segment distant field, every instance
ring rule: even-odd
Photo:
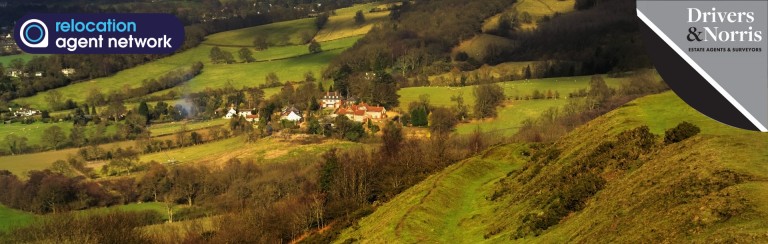
[[[535,89],[545,93],[549,90],[556,91],[560,93],[561,98],[565,98],[570,93],[583,88],[588,88],[589,81],[591,80],[591,76],[579,76],[575,77],[564,77],[537,79],[503,82],[499,84],[504,88],[505,96],[510,97],[531,95]],[[418,101],[419,97],[423,94],[429,95],[431,105],[436,106],[442,106],[446,107],[456,105],[450,99],[453,95],[463,94],[465,104],[471,107],[474,103],[475,99],[473,93],[474,86],[468,86],[464,87],[411,87],[401,89],[398,93],[400,96],[400,108],[407,109],[411,102]],[[624,78],[614,78],[603,76],[609,87],[618,87]]]
[[[530,100],[514,101],[498,109],[498,117],[481,121],[474,121],[470,123],[459,124],[457,127],[457,133],[462,134],[468,134],[473,132],[478,127],[484,132],[494,132],[491,134],[510,136],[516,134],[525,119],[534,119],[539,117],[543,111],[553,107],[561,107],[568,103],[568,99],[550,99],[548,100]]]
[[[537,27],[537,23],[542,17],[547,16],[551,17],[556,13],[560,13],[562,14],[574,11],[575,0],[519,0],[513,5],[514,6],[503,13],[508,14],[515,13],[519,14],[518,16],[524,12],[528,12],[532,18],[532,23],[522,23],[521,28],[525,30],[533,29]],[[498,28],[499,23],[498,23],[500,15],[495,15],[484,22],[482,29],[484,31],[493,30]]]
[[[66,122],[48,123],[37,122],[29,125],[20,123],[4,124],[0,124],[0,140],[5,140],[6,135],[13,135],[26,137],[28,140],[28,145],[42,145],[42,137],[46,129],[55,126],[59,126],[68,138],[74,123],[67,121]],[[112,125],[107,127],[106,135],[114,135],[117,126]],[[96,127],[91,126],[86,126],[86,135]],[[4,143],[0,144],[0,148],[7,149],[8,145]]]
[[[292,142],[284,141],[273,136],[274,137],[264,138],[252,143],[246,143],[244,137],[236,137],[195,146],[171,150],[157,153],[143,155],[139,158],[143,162],[148,162],[153,160],[159,162],[165,162],[172,160],[182,163],[201,163],[217,165],[225,162],[233,158],[252,159],[258,162],[279,162],[292,157],[308,156],[309,157],[316,157],[318,153],[322,152],[332,147],[345,147],[357,144],[356,143],[345,141],[327,140],[319,144],[312,144],[298,145]]]
[[[263,25],[241,29],[217,33],[207,37],[204,43],[210,45],[228,46],[253,47],[253,42],[256,36],[262,36],[266,38],[270,46],[295,45],[305,44],[301,39],[302,32],[308,32],[310,36],[314,36],[317,30],[314,24],[314,18],[300,19]]]
[[[160,214],[164,220],[168,220],[168,216],[165,205],[164,203],[154,202],[145,202],[143,203],[133,203],[122,205],[117,205],[108,207],[87,209],[86,210],[78,211],[78,213],[89,215],[92,214],[98,214],[107,212],[115,210],[131,212],[136,211],[154,211],[160,213]],[[175,211],[183,207],[178,205],[174,207]]]
[[[502,77],[502,75],[515,74],[523,77],[525,69],[529,66],[534,69],[536,64],[544,63],[541,61],[523,61],[521,62],[507,62],[503,63],[493,66],[489,66],[485,65],[475,70],[467,72],[468,73],[488,74],[492,77],[497,78]],[[441,78],[446,81],[452,81],[452,75],[451,71],[446,73],[437,75],[429,76],[428,78],[431,83],[436,86],[444,85],[446,84],[438,84],[438,79]]]
[[[513,47],[512,40],[506,38],[488,34],[480,34],[468,40],[463,41],[452,51],[455,53],[460,52],[464,52],[468,54],[468,56],[476,60],[485,60],[486,52],[489,46],[494,45],[500,48],[505,49],[509,49]]]
[[[182,125],[186,125],[186,130],[190,131],[220,125],[225,125],[230,120],[220,119],[213,119],[213,120],[193,122],[175,122],[159,124],[151,125],[150,129],[152,136],[158,136],[172,134],[176,133],[180,128],[181,130]]]
[[[23,53],[21,54],[4,56],[0,56],[0,62],[3,66],[4,67],[8,67],[12,60],[16,59],[20,59],[26,62],[36,56],[46,56],[48,55],[31,54]]]
[[[369,11],[380,4],[374,3],[370,4],[356,5],[352,7],[341,9],[336,11],[337,15],[329,17],[329,20],[325,27],[318,32],[315,38],[318,41],[325,41],[334,40],[351,36],[363,35],[370,31],[375,25],[389,19],[389,11],[378,12],[370,13]],[[366,21],[363,25],[357,25],[354,21],[354,16],[357,11],[363,11]]]
[[[14,227],[22,227],[30,223],[34,220],[36,216],[34,214],[6,207],[7,206],[0,205],[0,232],[4,232]]]
[[[0,169],[8,170],[16,175],[22,177],[26,177],[26,172],[33,170],[41,170],[49,168],[54,161],[61,159],[65,159],[70,155],[74,155],[78,153],[79,148],[69,148],[60,150],[18,155],[10,156],[0,156]],[[99,145],[100,148],[109,149],[116,147],[120,147],[125,148],[135,146],[135,141],[123,141],[121,142],[117,142]]]

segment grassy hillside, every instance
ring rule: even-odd
[[[517,13],[519,17],[526,11],[531,17],[532,23],[522,23],[521,28],[525,30],[535,29],[538,21],[545,16],[552,16],[556,13],[562,14],[574,11],[575,0],[518,0],[512,7],[502,14],[512,14]],[[487,19],[482,27],[483,31],[493,30],[498,28],[500,14]]]
[[[768,228],[768,200],[764,193],[768,188],[768,168],[760,162],[768,161],[768,135],[728,127],[699,114],[672,93],[668,92],[638,99],[575,130],[551,146],[506,145],[491,149],[480,155],[452,166],[406,191],[340,235],[338,242],[354,240],[381,243],[397,240],[401,242],[452,242],[456,243],[499,242],[542,242],[549,243],[572,242],[684,242],[766,242],[768,237],[764,234]],[[689,121],[701,127],[701,134],[678,143],[663,145],[658,136],[646,153],[641,153],[638,134],[623,134],[618,140],[615,135],[646,124],[652,133],[660,133],[682,121]],[[603,184],[590,184],[588,179],[602,179]],[[613,150],[602,151],[597,148],[604,147],[612,145]],[[534,158],[523,156],[523,152],[533,152]],[[558,213],[558,205],[571,210]],[[589,189],[597,190],[592,194],[580,195]],[[636,160],[627,155],[640,155]]]
[[[33,214],[14,209],[9,208],[2,205],[0,205],[0,233],[9,230],[10,228],[23,226],[33,221],[36,216]]]
[[[488,34],[480,34],[468,40],[461,42],[458,46],[454,48],[453,53],[462,52],[466,53],[471,58],[475,60],[485,60],[487,51],[486,51],[489,46],[494,45],[502,49],[509,49],[513,48],[512,40],[506,38]]]
[[[305,44],[301,39],[302,34],[314,36],[317,31],[313,18],[300,19],[275,23],[230,31],[222,32],[211,35],[206,38],[205,44],[223,46],[254,47],[253,40],[258,36],[262,36],[266,38],[268,43],[272,46],[294,45]]]
[[[483,199],[487,195],[495,180],[521,165],[520,160],[516,160],[520,146],[516,145],[508,145],[488,152],[483,156],[474,157],[450,166],[441,172],[431,176],[415,186],[410,188],[379,208],[372,214],[359,221],[358,226],[345,230],[337,239],[338,243],[346,242],[354,240],[376,243],[388,243],[394,241],[405,243],[429,242],[434,243],[455,243],[459,242],[470,243],[479,240],[466,234],[473,232],[482,233],[482,227],[465,224],[466,220],[479,213],[484,212]]]
[[[389,11],[369,13],[370,10],[378,6],[377,2],[368,4],[356,5],[352,7],[337,10],[336,15],[330,16],[327,24],[322,29],[318,31],[315,40],[320,41],[327,41],[352,36],[363,35],[367,33],[378,23],[388,20],[389,16]],[[357,11],[363,11],[366,21],[364,24],[359,25],[355,23],[354,16]]]

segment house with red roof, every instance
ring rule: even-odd
[[[340,115],[347,116],[351,120],[359,122],[365,122],[370,119],[376,121],[386,118],[386,108],[379,106],[373,106],[363,103],[357,105],[352,105],[345,108],[340,108],[336,111],[336,115]]]

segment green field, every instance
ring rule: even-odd
[[[77,155],[79,148],[69,148],[67,149],[46,151],[37,153],[25,154],[10,156],[0,156],[0,169],[8,170],[13,173],[23,178],[26,177],[26,172],[33,170],[43,170],[49,168],[54,161],[62,159],[66,159],[70,155]],[[128,147],[135,147],[135,141],[122,141],[120,142],[116,142],[99,145],[99,147],[106,149],[111,149],[115,147],[127,148]]]
[[[301,41],[302,32],[308,32],[310,36],[314,36],[317,30],[314,24],[314,17],[294,20],[252,27],[230,31],[222,32],[211,35],[207,37],[204,43],[210,45],[225,46],[254,47],[253,42],[256,36],[262,36],[266,38],[270,46],[298,45],[307,43]]]
[[[317,158],[317,155],[333,147],[343,148],[358,144],[346,141],[328,140],[318,144],[298,144],[280,139],[273,137],[264,138],[254,143],[246,143],[245,137],[236,137],[195,146],[188,147],[161,152],[143,155],[139,158],[143,162],[155,161],[160,162],[176,161],[180,163],[200,163],[214,165],[222,164],[229,160],[234,158],[245,159],[251,159],[257,162],[281,162],[292,158],[301,157]]]
[[[142,203],[133,203],[122,205],[117,205],[108,207],[85,209],[87,210],[78,211],[78,213],[88,215],[105,213],[109,211],[114,211],[114,210],[130,212],[135,211],[154,211],[160,213],[163,219],[166,220],[168,219],[168,215],[165,204],[160,202],[146,202]],[[174,211],[183,207],[178,205],[173,207]]]
[[[364,35],[372,29],[375,25],[389,19],[389,11],[370,13],[368,12],[380,4],[375,3],[356,5],[352,7],[337,10],[335,16],[330,16],[327,25],[316,34],[315,40],[320,41],[325,41],[334,40],[350,36]],[[357,25],[354,21],[354,16],[357,11],[363,11],[366,21],[363,25]]]
[[[67,122],[47,123],[37,122],[29,125],[20,123],[4,124],[0,124],[0,139],[5,140],[6,135],[13,135],[26,137],[28,140],[27,145],[42,145],[42,137],[46,129],[55,126],[59,126],[68,137],[73,126],[73,122]],[[116,131],[116,126],[107,126],[106,135],[113,135]],[[95,128],[89,125],[86,129],[86,135]],[[8,145],[3,143],[0,148],[7,149]]]
[[[508,98],[521,97],[532,94],[535,89],[545,93],[549,90],[560,92],[560,98],[566,98],[569,93],[588,88],[591,76],[578,76],[576,77],[566,77],[550,78],[513,81],[499,83],[504,89],[505,94]],[[450,101],[451,96],[463,94],[465,103],[471,107],[474,103],[473,86],[467,86],[465,87],[410,87],[401,89],[398,93],[400,96],[400,108],[407,108],[411,102],[418,101],[420,96],[424,94],[429,95],[430,104],[434,106],[441,106],[446,107],[456,105]],[[612,78],[603,76],[609,87],[617,88],[623,80],[622,78]]]
[[[485,75],[486,74],[490,77],[496,78],[497,79],[506,75],[516,74],[520,77],[524,77],[524,71],[529,65],[532,69],[538,64],[543,63],[543,61],[523,61],[519,62],[507,62],[503,63],[493,66],[489,66],[485,65],[473,71],[465,72],[466,73],[473,75],[476,73]],[[428,79],[433,86],[447,85],[451,83],[453,79],[453,74],[450,72],[442,74],[429,76]],[[440,84],[441,79],[445,82],[448,84]]]
[[[532,18],[532,23],[521,23],[521,28],[527,30],[533,29],[537,27],[537,23],[542,17],[547,16],[551,17],[556,13],[564,14],[574,10],[575,0],[519,0],[509,9],[503,12],[506,14],[516,13],[521,14],[525,12],[529,13]],[[500,15],[495,15],[484,22],[482,29],[484,31],[493,30],[497,28]]]
[[[17,227],[22,227],[30,223],[35,219],[35,215],[31,213],[24,212],[19,210],[13,209],[0,205],[0,232],[4,232],[12,228]]]
[[[47,56],[45,55],[23,53],[21,54],[4,56],[0,56],[0,65],[1,63],[3,67],[8,67],[13,59],[20,59],[26,62],[36,56]]]
[[[462,134],[467,134],[472,133],[478,126],[482,132],[491,132],[495,135],[513,136],[517,132],[525,119],[534,119],[539,117],[542,112],[552,107],[556,107],[560,108],[569,102],[567,99],[551,99],[549,100],[531,100],[515,101],[498,109],[498,117],[479,121],[474,121],[467,123],[459,124],[456,129],[457,133]]]
[[[191,131],[206,128],[215,126],[219,126],[227,124],[230,120],[220,119],[215,119],[207,121],[187,122],[174,122],[159,124],[155,124],[150,126],[150,130],[153,137],[158,136],[173,134],[177,132],[181,129],[182,125],[186,125],[187,131]]]
[[[768,238],[764,234],[767,229],[768,199],[765,195],[768,185],[763,179],[768,175],[768,166],[762,163],[768,160],[768,136],[763,133],[740,130],[716,122],[690,108],[671,91],[635,100],[574,130],[554,144],[561,152],[555,161],[538,167],[523,168],[521,175],[533,175],[522,180],[508,174],[527,161],[520,150],[528,146],[517,144],[503,145],[448,167],[402,193],[341,233],[336,242],[359,241],[369,243],[387,243],[391,240],[413,243],[478,243],[521,242],[550,243],[603,241],[617,243],[657,241],[682,242],[710,242],[715,239],[730,242],[765,242]],[[606,185],[588,200],[583,210],[572,212],[539,235],[515,239],[515,231],[527,214],[537,216],[545,213],[540,210],[547,204],[502,193],[494,202],[488,199],[509,184],[515,185],[508,192],[519,191],[540,194],[553,190],[541,188],[543,182],[561,179],[562,169],[574,163],[576,157],[589,153],[605,140],[614,140],[614,134],[643,125],[648,125],[653,133],[658,134],[682,121],[689,121],[701,127],[702,134],[681,142],[659,148],[650,158],[639,158],[645,164],[626,171],[608,171]],[[696,184],[735,184],[728,187],[704,190]],[[729,180],[724,172],[734,172],[745,177],[740,180]],[[733,211],[731,217],[718,216],[718,211]]]

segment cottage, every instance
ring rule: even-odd
[[[7,71],[7,75],[17,78],[22,76],[23,74],[23,72],[21,70],[17,69],[10,69]]]
[[[335,109],[339,108],[342,104],[343,100],[340,93],[338,92],[326,92],[321,101],[321,105],[323,108],[330,109]]]
[[[282,120],[286,120],[294,122],[298,122],[302,119],[301,114],[301,112],[297,109],[295,107],[291,106],[292,107],[287,107],[283,109],[281,115],[280,119]]]
[[[76,70],[72,68],[65,68],[67,69],[62,69],[61,72],[63,75],[68,77],[74,74],[75,74]]]
[[[230,107],[229,111],[227,112],[223,118],[226,119],[231,119],[235,117],[236,115],[237,117],[237,111],[233,108],[235,107]]]

